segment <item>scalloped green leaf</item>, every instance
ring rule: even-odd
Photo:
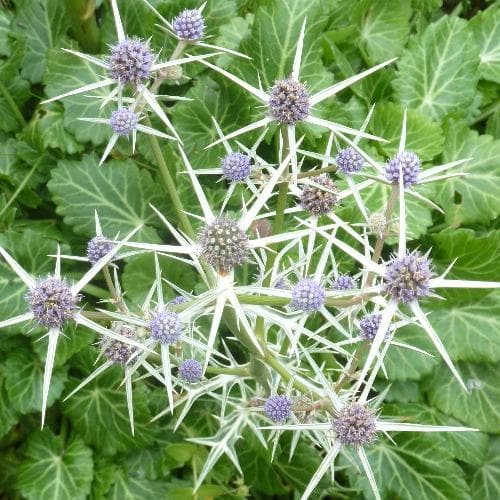
[[[471,488],[473,500],[478,500],[491,499],[495,498],[500,490],[500,437],[491,437],[487,456],[485,462],[471,475]]]
[[[30,436],[25,453],[25,457],[19,469],[18,486],[24,497],[30,500],[84,500],[89,495],[93,474],[92,450],[86,446],[80,438],[75,436],[70,438],[66,443],[61,436],[56,436],[49,429],[41,432],[36,432]]]
[[[11,51],[10,43],[9,38],[10,24],[13,17],[13,13],[3,8],[0,12],[0,56],[9,56]]]
[[[412,39],[398,62],[398,74],[396,79],[393,83],[397,96],[402,103],[410,108],[416,108],[424,115],[428,115],[434,119],[439,119],[454,110],[464,110],[472,103],[478,78],[477,71],[479,60],[478,48],[474,41],[466,21],[457,17],[450,17],[445,16],[428,26],[421,36]]]
[[[18,422],[19,418],[19,414],[13,406],[8,395],[5,385],[5,378],[2,372],[0,372],[0,437],[2,437],[9,432],[10,429]]]

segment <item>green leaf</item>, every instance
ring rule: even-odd
[[[409,110],[407,113],[407,126],[406,149],[417,153],[422,161],[429,161],[437,155],[442,152],[444,140],[443,132],[440,124],[434,121],[417,111]],[[392,103],[381,103],[376,106],[370,128],[373,133],[389,141],[388,143],[381,143],[379,146],[388,157],[395,155],[398,150],[401,133],[401,129],[404,112],[404,107],[400,105]]]
[[[468,425],[486,432],[500,433],[500,389],[498,385],[498,365],[459,364],[457,368],[470,391],[465,392],[446,366],[442,365],[435,371],[428,384],[429,398],[431,404],[444,412],[453,416]]]
[[[500,197],[500,140],[495,140],[489,135],[479,135],[475,130],[470,130],[465,122],[449,121],[444,126],[445,142],[443,157],[443,162],[449,162],[460,159],[472,158],[461,169],[471,174],[465,177],[454,177],[439,184],[435,201],[446,208],[446,221],[453,227],[476,222],[487,223],[498,216],[500,212],[498,201]]]
[[[59,46],[62,38],[69,26],[69,21],[65,11],[64,4],[57,0],[16,0],[17,13],[12,25],[13,33],[26,39],[27,43],[27,51],[23,60],[22,68],[22,75],[33,83],[37,83],[41,81],[46,68],[46,58],[48,49]]]
[[[500,490],[500,437],[491,437],[490,443],[487,457],[483,464],[474,472],[470,481],[473,500],[478,500],[491,499],[495,498]]]
[[[444,16],[436,22],[428,26],[421,36],[410,41],[409,45],[398,62],[398,75],[393,85],[400,100],[406,106],[417,109],[423,114],[435,119],[441,118],[448,113],[455,110],[465,110],[472,101],[477,81],[478,49],[467,26],[466,21],[457,17],[450,17]]]
[[[148,423],[151,417],[146,405],[146,395],[142,387],[136,384],[133,393],[135,432],[135,436],[131,434],[125,391],[124,387],[118,387],[123,379],[123,370],[118,367],[108,371],[84,387],[64,403],[62,407],[63,411],[71,420],[73,425],[88,444],[99,447],[102,454],[111,455],[118,451],[123,451],[151,444],[154,438],[152,431],[154,427]]]
[[[0,372],[0,437],[2,437],[9,432],[13,425],[14,425],[18,422],[19,416],[18,412],[14,408],[9,398],[5,385],[5,378],[2,372]]]
[[[19,471],[18,486],[24,497],[31,500],[84,500],[90,491],[93,474],[92,450],[85,446],[81,438],[73,437],[67,442],[60,436],[56,436],[49,429],[41,432],[36,432],[30,436],[25,454],[26,458],[22,463]]]
[[[480,62],[479,69],[480,77],[500,84],[500,11],[497,5],[492,5],[490,8],[477,14],[470,23],[474,34],[474,37],[480,49]]]
[[[496,139],[500,139],[500,104],[497,103],[497,107],[496,111],[491,114],[487,121],[486,130],[486,134],[493,136]]]
[[[396,56],[399,56],[405,45],[408,37],[410,26],[408,22],[411,14],[410,0],[401,0],[394,2],[388,2],[385,0],[365,0],[359,3],[357,14],[359,18],[360,37],[362,46],[366,51],[372,63],[378,63]]]
[[[13,16],[11,12],[3,8],[0,12],[0,56],[9,56],[11,51],[9,36],[10,24]]]
[[[57,206],[57,212],[64,217],[64,221],[73,228],[75,232],[89,236],[95,236],[94,210],[98,212],[104,234],[113,238],[118,232],[122,235],[141,225],[145,226],[136,237],[148,240],[158,239],[156,231],[152,228],[153,224],[159,225],[158,217],[150,207],[149,203],[166,213],[165,197],[161,188],[146,171],[140,171],[132,160],[117,161],[111,160],[99,168],[97,155],[86,155],[80,160],[62,160],[52,172],[52,180],[47,184]]]
[[[136,477],[120,469],[115,478],[115,483],[106,497],[107,500],[156,500],[159,498],[167,498],[166,495],[169,488],[169,483],[161,480],[154,481]],[[173,497],[168,496],[169,499]]]

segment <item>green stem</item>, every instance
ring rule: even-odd
[[[115,287],[109,270],[109,266],[105,265],[103,269],[102,269],[106,284],[110,293],[114,303],[122,312],[128,311],[124,304]]]
[[[483,121],[498,110],[500,110],[500,102],[496,102],[491,105],[485,109],[485,110],[482,114],[470,121],[468,123],[469,126],[472,126]]]
[[[24,127],[27,123],[25,119],[7,87],[0,80],[0,92],[4,97],[13,112],[20,124]]]
[[[94,53],[98,53],[100,46],[100,33],[95,14],[95,0],[65,0],[66,10],[68,12],[71,22],[71,33],[78,42],[81,47],[87,52]]]
[[[249,363],[235,367],[225,367],[211,366],[207,366],[206,371],[207,373],[216,374],[223,374],[236,375],[244,377],[250,376]]]

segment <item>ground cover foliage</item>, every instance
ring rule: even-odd
[[[500,335],[500,291],[489,287],[436,288],[437,297],[422,298],[422,316],[402,302],[390,330],[401,346],[376,341],[355,343],[363,315],[388,310],[392,301],[368,264],[377,241],[384,243],[380,262],[387,264],[403,243],[410,250],[430,251],[435,277],[472,282],[500,282],[500,5],[498,1],[384,0],[209,0],[203,10],[208,43],[249,57],[188,43],[183,54],[213,56],[182,64],[182,72],[163,78],[156,93],[174,97],[143,103],[145,134],[138,129],[136,144],[122,137],[107,151],[114,130],[107,123],[119,97],[103,87],[49,102],[44,101],[109,76],[102,67],[63,48],[98,57],[117,43],[116,15],[107,0],[0,0],[0,244],[35,280],[53,273],[59,251],[64,278],[73,285],[90,272],[90,262],[64,256],[87,256],[87,243],[102,230],[121,258],[100,263],[102,270],[81,285],[80,321],[68,322],[57,339],[49,385],[46,369],[53,336],[37,321],[3,326],[7,319],[26,313],[27,284],[3,256],[0,260],[0,354],[0,498],[67,499],[301,498],[375,498],[374,482],[382,499],[496,499],[500,488]],[[288,127],[274,123],[206,149],[223,135],[268,116],[262,103],[219,69],[265,91],[290,75],[305,25],[300,76],[310,95],[389,60],[397,59],[315,106],[310,115],[387,140],[383,142],[299,121],[291,138]],[[184,9],[198,9],[198,2],[184,0],[118,0],[119,15],[127,36],[148,41],[159,62],[168,60],[178,43],[154,10],[170,21]],[[334,464],[325,461],[341,437],[340,408],[357,399],[363,389],[379,425],[393,422],[475,428],[477,432],[396,432],[378,437],[364,447],[344,445]],[[246,225],[251,251],[234,271],[221,264],[219,248],[198,258],[197,235],[207,221],[207,204],[216,216],[225,204],[224,214]],[[401,198],[403,188],[379,181],[385,171],[375,169],[400,153],[402,133],[407,149],[417,154],[425,169],[465,159],[456,176],[441,175]],[[300,211],[303,190],[319,188],[310,172],[323,167],[337,186],[324,194],[346,193],[332,211],[351,233],[327,216]],[[79,384],[110,360],[106,333],[129,319],[135,340],[156,353],[126,346],[136,359],[107,365],[105,370],[72,395]],[[221,179],[220,164],[228,150],[247,151],[258,144],[248,185]],[[150,343],[152,313],[162,310],[183,318],[183,342]],[[337,149],[352,144],[367,154],[360,176],[343,176],[335,160]],[[313,275],[326,293],[325,304],[303,304],[293,293],[298,282]],[[286,395],[293,405],[282,419],[265,405],[271,395]],[[358,288],[336,295],[333,283],[340,274],[354,277]],[[203,371],[201,378],[179,369],[184,359],[194,358]],[[380,231],[371,215],[384,213],[392,198],[396,205]],[[444,356],[424,326],[427,317],[450,358]],[[291,210],[278,225],[275,219],[282,199]],[[183,143],[149,133],[173,134],[168,121]],[[359,301],[362,286],[380,286]],[[137,97],[129,88],[123,95],[125,105]],[[168,303],[181,294],[189,306]],[[85,326],[85,317],[105,331]],[[277,182],[289,168],[290,180]],[[217,170],[200,176],[197,169]],[[406,202],[402,213],[397,198]]]

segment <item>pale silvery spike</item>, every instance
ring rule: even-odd
[[[286,127],[289,146],[292,152],[291,161],[293,182],[296,183],[298,171],[296,135],[295,130],[297,123],[306,123],[324,128],[336,134],[341,133],[381,141],[385,140],[373,135],[333,122],[314,116],[314,107],[337,93],[369,75],[395,61],[395,59],[391,59],[314,94],[310,95],[305,85],[300,82],[300,70],[306,23],[305,19],[300,32],[291,73],[289,77],[283,79],[283,75],[276,75],[282,80],[277,80],[274,86],[267,92],[250,84],[225,70],[205,61],[200,62],[205,65],[222,74],[247,91],[267,108],[268,112],[266,116],[225,136],[227,140],[247,132],[266,126],[272,122],[276,122]],[[208,146],[210,147],[222,141],[218,140]]]

